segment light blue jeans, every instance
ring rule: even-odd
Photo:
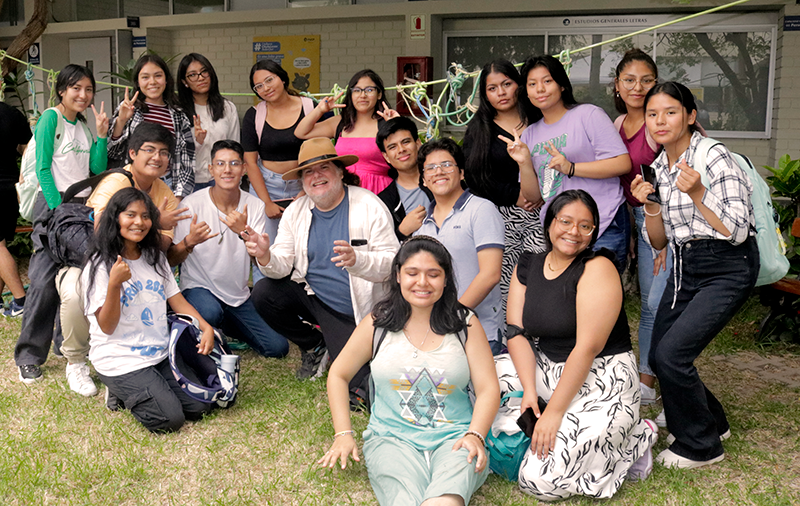
[[[639,373],[654,375],[648,361],[653,326],[658,306],[672,271],[672,249],[667,245],[666,270],[660,270],[657,276],[653,276],[654,261],[652,249],[645,240],[642,234],[645,217],[643,207],[633,208],[638,240],[637,252],[638,260],[638,275],[641,298],[641,314],[638,333],[639,351]]]
[[[281,174],[278,174],[264,167],[259,160],[258,164],[265,183],[266,188],[270,197],[273,201],[296,197],[298,193],[302,190],[302,184],[300,180],[294,180],[284,181]],[[271,242],[274,242],[278,229],[280,218],[272,219],[267,217],[266,224],[266,232],[269,236]],[[252,271],[252,277],[253,285],[264,277],[260,270],[253,264]],[[257,197],[257,195],[251,184],[249,193]]]

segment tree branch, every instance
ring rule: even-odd
[[[20,59],[24,59],[29,47],[40,37],[47,27],[48,19],[48,0],[35,0],[35,4],[33,14],[22,31],[13,41],[6,51],[8,55]],[[8,73],[16,68],[18,62],[8,59],[4,59],[2,63],[2,76],[5,77]]]

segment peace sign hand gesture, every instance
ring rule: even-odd
[[[203,129],[200,118],[196,115],[193,116],[194,122],[194,133],[197,144],[201,145],[203,144],[207,134],[207,131]]]
[[[519,132],[517,129],[513,129],[514,139],[512,140],[502,135],[498,135],[498,138],[507,144],[507,151],[510,157],[520,165],[530,160],[531,155],[526,143],[521,142]]]
[[[138,97],[139,92],[137,91],[132,98],[129,98],[129,88],[125,87],[125,97],[119,108],[118,115],[118,120],[123,127],[131,118],[134,114],[135,110],[135,104]]]
[[[389,108],[387,103],[384,101],[382,102],[383,110],[384,111],[378,110],[375,112],[385,120],[389,120],[396,117],[399,117],[400,115],[396,110]]]
[[[336,103],[346,91],[342,91],[335,96],[331,96],[325,97],[318,103],[317,107],[320,111],[322,115],[326,114],[330,112],[334,109],[340,109],[345,107],[345,104],[338,104]]]
[[[544,146],[545,149],[552,157],[549,163],[548,168],[555,170],[564,174],[568,174],[572,165],[572,163],[560,152],[556,149],[552,141],[548,141]]]
[[[91,106],[95,116],[96,124],[96,129],[98,138],[106,138],[108,133],[109,125],[109,119],[104,111],[104,102],[101,102],[100,112],[98,112],[93,103]]]

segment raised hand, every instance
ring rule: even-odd
[[[118,115],[118,120],[123,126],[131,119],[134,114],[135,110],[135,104],[138,97],[139,92],[137,91],[132,98],[129,98],[129,88],[125,87],[125,97],[119,108]]]
[[[647,196],[655,192],[655,189],[651,183],[644,181],[641,175],[636,175],[634,179],[631,183],[630,189],[631,193],[637,200],[643,204],[648,204]]]
[[[158,207],[160,214],[160,226],[162,230],[172,230],[176,225],[178,221],[189,219],[192,215],[184,213],[188,213],[188,208],[177,208],[171,211],[167,210],[168,197],[164,197],[163,202]]]
[[[196,143],[200,145],[204,143],[207,133],[207,131],[203,129],[200,118],[195,114],[193,118],[194,120],[194,132]]]
[[[330,112],[334,109],[344,108],[346,104],[340,104],[336,103],[346,91],[342,91],[334,97],[335,96],[331,96],[325,97],[319,101],[317,107],[320,111],[322,115],[326,114]]]
[[[93,103],[91,106],[95,116],[96,124],[96,130],[98,138],[106,138],[108,133],[109,125],[109,119],[104,111],[104,102],[101,102],[100,112],[98,112]]]
[[[130,268],[120,255],[118,255],[116,262],[113,264],[109,273],[109,285],[112,286],[121,287],[124,282],[131,279],[131,273]]]
[[[692,197],[702,197],[705,191],[701,181],[701,177],[699,173],[692,168],[683,161],[676,164],[680,171],[676,180],[676,187],[682,192],[688,194]]]
[[[242,214],[235,210],[231,211],[228,215],[220,216],[219,219],[235,233],[239,235],[246,231],[248,215],[247,212],[247,204],[245,203]]]
[[[248,225],[240,235],[245,239],[245,245],[249,255],[258,259],[261,259],[269,253],[270,239],[268,234],[264,233],[259,234]],[[262,262],[262,265],[264,265],[269,262]]]
[[[400,115],[396,110],[389,108],[387,103],[382,101],[383,111],[379,110],[376,111],[378,115],[382,117],[384,120],[388,120],[400,116]]]
[[[531,156],[529,149],[525,143],[521,142],[519,132],[516,128],[513,131],[514,136],[513,140],[502,135],[498,135],[498,138],[507,144],[507,151],[510,157],[520,165],[530,160]]]
[[[190,249],[192,249],[196,246],[203,243],[209,239],[219,235],[218,233],[212,233],[211,227],[204,221],[199,223],[197,222],[198,216],[193,214],[189,233],[184,239],[185,246]]]
[[[409,236],[418,230],[421,226],[424,220],[427,215],[427,211],[423,205],[418,205],[415,209],[409,212],[398,227],[400,232],[405,236]]]
[[[572,165],[570,161],[560,152],[555,147],[551,140],[544,146],[545,150],[552,156],[547,168],[553,169],[564,174],[568,174]]]

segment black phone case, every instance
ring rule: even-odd
[[[648,195],[647,200],[651,202],[660,204],[660,199],[658,195],[657,187],[657,183],[655,175],[655,170],[649,165],[645,164],[641,164],[640,167],[642,174],[643,179],[647,182],[653,185],[655,192]]]
[[[530,406],[517,420],[517,424],[527,437],[531,437],[538,419]],[[543,413],[547,406],[547,402],[542,397],[538,397],[538,401],[537,401],[540,413]]]

